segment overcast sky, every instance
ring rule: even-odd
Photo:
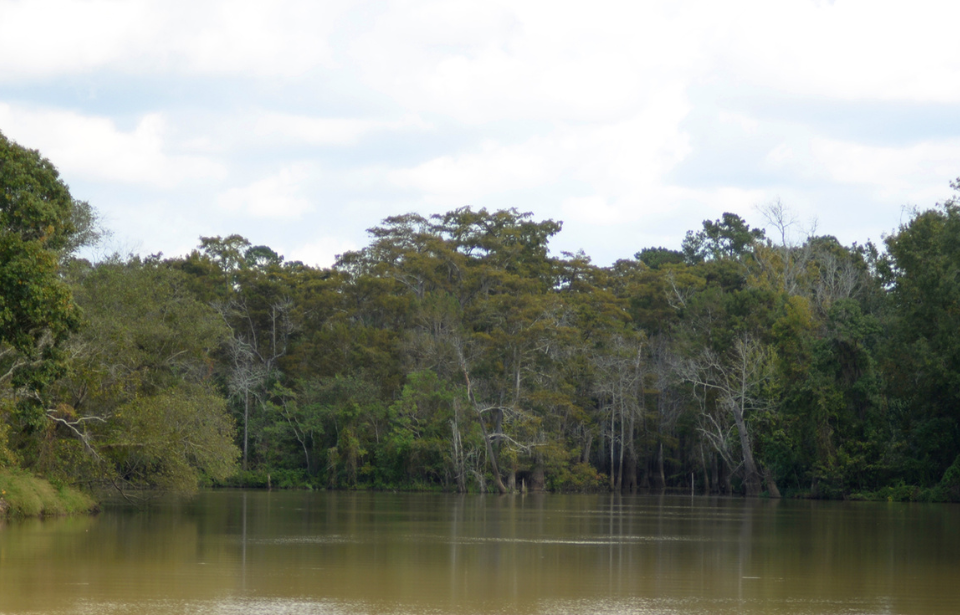
[[[448,0],[358,1],[0,1],[0,132],[25,146],[38,149],[56,165],[76,198],[87,200],[102,213],[119,249],[172,256],[190,251],[202,236],[237,234],[309,264],[329,266],[337,253],[367,245],[366,229],[395,213],[441,213],[463,206],[518,209],[565,222],[552,250],[583,250],[602,266],[652,245],[678,248],[685,232],[730,210],[761,226],[756,208],[779,199],[805,223],[847,242],[879,239],[902,222],[904,206],[928,207],[952,194],[948,184],[960,171],[960,2],[853,0],[563,2],[559,0],[490,2]]]

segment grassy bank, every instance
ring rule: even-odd
[[[93,498],[75,489],[65,486],[56,486],[27,472],[15,469],[0,470],[0,516],[26,517],[64,515],[88,513],[97,510],[97,504]]]

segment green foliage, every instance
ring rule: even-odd
[[[23,148],[0,134],[0,350],[9,347],[13,353],[1,352],[0,357],[14,390],[24,422],[35,429],[43,425],[44,389],[64,373],[65,360],[61,346],[79,324],[80,316],[69,289],[58,273],[59,258],[76,234],[73,224],[74,201],[52,164],[35,151]]]
[[[645,248],[636,254],[635,258],[651,269],[659,269],[666,265],[675,265],[683,263],[685,259],[683,252],[660,247],[656,248]]]
[[[452,482],[452,475],[454,449],[450,446],[451,428],[456,403],[466,402],[461,394],[431,371],[422,371],[410,374],[398,400],[389,409],[388,414],[390,429],[378,450],[378,466],[383,469],[378,477],[382,484],[398,486],[416,482],[446,486]]]
[[[429,218],[412,214],[393,217],[371,231],[372,245],[342,258],[334,270],[315,271],[237,236],[205,238],[199,251],[169,266],[185,273],[189,293],[217,303],[237,347],[249,348],[264,376],[249,390],[252,471],[242,480],[262,484],[264,474],[295,473],[271,486],[482,489],[516,482],[567,490],[688,484],[690,472],[714,490],[766,491],[779,482],[786,491],[822,497],[853,497],[904,484],[897,499],[916,485],[934,487],[958,453],[951,371],[955,302],[944,280],[951,280],[952,248],[937,238],[951,234],[951,205],[920,215],[889,241],[886,261],[871,247],[844,247],[832,237],[814,237],[797,246],[777,245],[731,213],[689,234],[682,251],[647,249],[609,268],[594,267],[583,253],[551,257],[546,244],[561,226],[510,210],[494,212],[465,208]],[[239,413],[235,365],[227,352],[216,356],[214,372]],[[910,374],[923,373],[920,390],[907,386]]]
[[[104,458],[111,462],[120,478],[135,486],[147,486],[178,491],[189,491],[196,488],[202,476],[220,481],[234,472],[239,453],[234,443],[235,425],[226,413],[225,400],[211,389],[199,386],[181,386],[146,397],[133,399],[120,406],[111,421],[109,430],[98,445]]]
[[[514,210],[460,209],[428,217],[412,214],[390,217],[371,230],[371,245],[342,256],[332,269],[315,270],[237,235],[202,237],[199,248],[185,258],[112,259],[95,264],[70,259],[70,252],[99,234],[93,209],[72,199],[48,160],[0,138],[0,391],[0,467],[23,466],[62,482],[190,489],[201,483],[290,488],[490,489],[629,490],[697,485],[715,492],[788,493],[816,497],[943,501],[960,499],[960,204],[953,201],[915,215],[886,241],[886,255],[871,244],[844,246],[833,236],[818,236],[788,245],[782,210],[772,211],[782,244],[731,212],[688,233],[680,249],[648,248],[609,267],[598,267],[583,253],[552,255],[548,244],[563,225]]]
[[[956,502],[960,502],[960,454],[954,461],[944,474],[941,480],[935,488],[932,495],[936,501]]]
[[[312,490],[322,488],[322,485],[317,477],[302,469],[294,469],[270,467],[262,467],[254,470],[239,471],[223,479],[210,481],[211,486],[240,488],[277,489],[293,489]]]
[[[960,327],[960,248],[956,239],[960,234],[960,206],[953,199],[938,208],[918,213],[894,235],[886,239],[889,257],[886,263],[887,283],[893,285],[890,295],[894,308],[890,349],[897,363],[890,366],[892,393],[906,400],[912,411],[903,418],[911,458],[915,460],[909,480],[928,486],[936,482],[960,451],[960,336],[956,335]]]
[[[551,473],[549,484],[550,490],[565,492],[588,492],[602,489],[608,478],[601,474],[591,465],[585,462],[576,462],[568,466],[561,466],[556,473]]]
[[[688,231],[682,245],[682,252],[686,261],[691,264],[698,263],[708,260],[720,260],[726,258],[740,258],[752,251],[755,244],[765,238],[765,232],[761,229],[753,229],[738,215],[725,212],[720,220],[703,222],[703,230],[698,232]]]
[[[111,260],[95,266],[76,261],[66,270],[78,302],[84,307],[85,327],[65,344],[71,357],[69,374],[49,390],[58,403],[47,411],[48,422],[43,439],[20,433],[15,443],[22,464],[52,477],[77,483],[193,490],[203,476],[222,478],[234,471],[237,452],[234,441],[235,427],[226,410],[225,399],[212,387],[212,354],[221,344],[225,328],[215,312],[192,297],[182,274],[155,259]]]
[[[15,454],[10,448],[10,432],[11,430],[9,422],[12,408],[6,407],[4,403],[0,402],[0,470],[15,466],[17,461]]]
[[[281,452],[288,451],[301,453],[305,474],[315,471],[318,465],[316,449],[324,434],[323,412],[317,412],[317,406],[302,407],[297,401],[298,394],[276,382],[265,405],[266,424],[262,431],[264,447],[270,453],[263,456],[270,458],[270,464],[299,465],[287,456],[281,456]]]
[[[91,497],[75,489],[61,485],[56,486],[25,471],[14,469],[0,471],[0,515],[4,512],[9,515],[21,517],[51,516],[86,513],[96,510],[96,504]]]

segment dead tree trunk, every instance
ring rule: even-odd
[[[477,414],[488,458],[496,487],[500,494],[506,494],[508,491],[502,480],[496,453],[492,444],[491,437],[486,427],[484,414],[474,395],[471,381],[464,357],[461,352],[460,357],[461,369],[465,380],[468,399],[474,408]]]
[[[658,461],[659,483],[660,489],[665,489],[666,487],[664,467],[663,446],[663,443],[659,442]]]
[[[770,379],[769,356],[761,344],[747,334],[738,339],[727,353],[720,355],[706,348],[697,359],[687,361],[681,368],[684,379],[694,385],[694,390],[698,392],[702,407],[700,432],[723,457],[728,466],[741,466],[743,470],[743,483],[745,494],[749,497],[759,496],[762,489],[763,476],[755,459],[747,414],[769,411],[772,407],[762,396],[763,385]],[[734,460],[735,451],[729,446],[735,428],[739,442],[739,463]]]

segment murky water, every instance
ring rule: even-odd
[[[284,613],[418,613],[636,613],[641,614],[788,613],[793,614],[960,613],[960,506],[739,500],[680,497],[586,495],[470,496],[378,493],[208,492],[186,501],[168,501],[147,510],[111,510],[96,517],[8,523],[0,529],[0,613]]]

